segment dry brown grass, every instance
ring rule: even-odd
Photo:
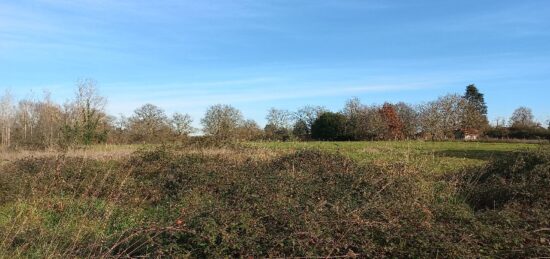
[[[72,148],[66,151],[54,150],[4,150],[0,151],[0,165],[3,164],[26,158],[33,158],[56,157],[60,156],[75,157],[79,157],[88,159],[105,160],[115,160],[129,157],[132,153],[142,147],[138,145],[122,145],[118,146],[114,145],[97,145],[99,146],[81,147]]]

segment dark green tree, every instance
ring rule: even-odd
[[[478,112],[482,115],[486,116],[488,112],[488,108],[485,102],[484,95],[485,94],[480,93],[477,87],[473,84],[467,86],[466,91],[464,97],[468,102],[469,104],[473,105]]]
[[[318,117],[315,121],[312,126],[312,138],[319,140],[331,140],[329,141],[338,140],[346,140],[346,123],[347,121],[345,116],[341,114],[337,113],[329,112],[325,112]]]
[[[465,94],[463,97],[465,101],[464,110],[462,114],[462,129],[475,129],[483,131],[488,127],[488,119],[487,117],[488,109],[484,99],[484,95],[481,93],[479,91],[475,85],[471,84],[472,85],[467,86]]]

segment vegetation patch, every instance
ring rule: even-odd
[[[498,159],[484,167],[479,168],[471,171],[467,174],[468,183],[464,190],[469,204],[476,209],[498,209],[510,203],[518,203],[523,206],[531,207],[536,205],[547,207],[550,205],[550,192],[548,192],[550,185],[550,151],[543,149],[531,152],[515,152]]]
[[[480,162],[467,170],[462,170],[436,175],[419,164],[412,154],[410,162],[394,159],[363,161],[340,150],[336,152],[317,148],[278,152],[267,157],[257,155],[263,148],[238,146],[201,148],[184,146],[143,149],[124,159],[100,160],[61,156],[21,159],[3,166],[0,176],[2,195],[0,208],[0,256],[115,257],[170,256],[207,257],[287,257],[291,256],[408,257],[537,257],[550,253],[549,235],[548,176],[549,151],[545,149],[503,154],[493,162]],[[392,150],[387,146],[379,150]]]

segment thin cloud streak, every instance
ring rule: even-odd
[[[181,109],[192,108],[198,106],[205,107],[219,102],[231,104],[236,104],[283,100],[308,98],[334,96],[351,96],[363,93],[386,92],[423,90],[427,89],[436,88],[435,84],[418,83],[416,84],[378,85],[348,86],[338,86],[319,88],[296,88],[292,90],[287,89],[283,90],[273,89],[268,89],[264,91],[255,90],[253,91],[228,94],[207,93],[188,95],[179,95],[173,92],[172,97],[163,97],[162,101],[146,98],[136,95],[134,98],[125,96],[124,100],[118,97],[112,97],[113,103],[108,107],[117,113],[128,113],[128,107],[138,108],[135,105],[141,105],[147,102],[155,103],[156,100],[163,108],[170,109]]]

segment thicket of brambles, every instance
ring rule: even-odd
[[[313,150],[304,150],[287,153],[273,153],[238,145],[211,149],[205,146],[173,149],[162,145],[153,150],[144,150],[122,159],[100,159],[65,156],[27,157],[0,166],[0,258],[36,257],[69,258],[153,258],[160,257],[205,258],[248,257],[397,258],[409,257],[416,258],[536,258],[550,254],[550,231],[547,226],[550,208],[550,150],[546,149],[503,154],[487,165],[439,174],[429,173],[416,164],[393,161],[381,163],[361,163],[339,154]]]
[[[497,125],[489,125],[484,97],[474,85],[469,85],[463,95],[450,94],[420,105],[411,105],[403,102],[378,105],[365,105],[357,98],[349,99],[341,111],[334,112],[320,106],[305,106],[293,112],[274,108],[270,109],[266,117],[267,124],[263,129],[253,120],[246,120],[240,111],[230,105],[221,104],[210,106],[200,121],[203,127],[200,131],[192,127],[192,119],[188,114],[176,113],[169,117],[160,107],[150,104],[146,104],[135,110],[130,117],[108,115],[105,109],[107,99],[99,94],[95,81],[91,79],[78,80],[76,94],[73,99],[61,105],[53,102],[48,94],[42,100],[32,99],[25,99],[15,102],[7,92],[0,100],[0,124],[3,147],[47,148],[100,143],[122,144],[139,143],[162,143],[186,140],[193,133],[200,133],[218,140],[396,140],[409,139],[445,140],[462,138],[467,134],[503,139],[550,139],[550,130],[535,121],[532,111],[525,107],[518,108],[507,123],[498,121]]]

